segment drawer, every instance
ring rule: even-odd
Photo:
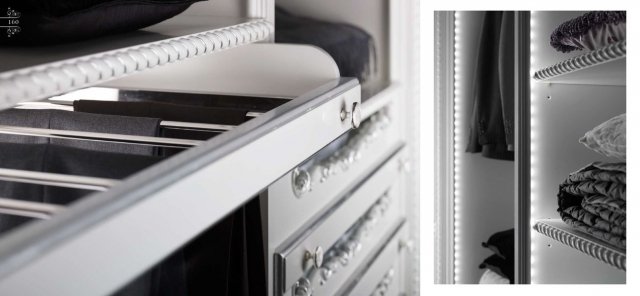
[[[408,236],[406,227],[403,225],[385,245],[381,246],[381,248],[367,263],[363,265],[359,271],[341,290],[337,295],[354,295],[352,296],[369,295],[375,296],[382,295],[399,295],[401,291],[401,253],[404,249],[400,248],[402,240],[406,240]]]
[[[387,107],[363,121],[359,128],[342,136],[324,148],[274,183],[268,188],[269,204],[269,225],[278,226],[269,229],[269,238],[270,244],[279,245],[287,238],[294,234],[304,224],[314,220],[321,211],[327,208],[346,193],[348,189],[371,173],[396,151],[400,145],[398,133],[394,131],[394,127]],[[397,163],[393,166],[398,167]]]
[[[314,286],[322,286],[322,291],[329,295],[334,293],[339,288],[373,248],[381,241],[388,230],[401,215],[400,202],[400,185],[398,181],[398,170],[395,160],[401,155],[398,153],[350,194],[347,195],[327,211],[301,234],[294,239],[275,250],[273,259],[275,295],[280,295],[287,290],[291,289],[298,281],[309,277]]]

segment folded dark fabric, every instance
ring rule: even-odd
[[[514,260],[514,228],[508,230],[497,232],[491,235],[487,242],[483,242],[482,246],[491,250],[502,259]]]
[[[510,283],[513,284],[514,282],[514,261],[501,258],[501,257],[496,254],[494,254],[484,260],[479,266],[480,269],[489,269],[503,277],[508,278]]]
[[[513,87],[514,71],[514,12],[489,11],[485,13],[481,31],[478,56],[477,55],[473,91],[473,107],[468,145],[465,152],[476,153],[481,152],[484,157],[505,160],[514,160],[513,145],[513,135],[514,91]]]
[[[362,82],[367,80],[368,76],[375,71],[375,64],[376,54],[374,41],[371,35],[362,29],[352,25],[343,23],[334,23],[293,15],[280,7],[276,7],[275,18],[275,39],[276,43],[284,43],[309,44],[317,46],[325,50],[336,62],[340,71],[341,76],[352,77],[357,77]]]
[[[64,1],[42,0],[18,0],[7,3],[7,7],[1,7],[10,11],[6,13],[13,16],[20,22],[16,29],[0,36],[0,44],[17,45],[36,45],[60,43],[94,38],[98,36],[135,30],[149,26],[174,16],[184,11],[192,4],[202,0],[68,0]]]
[[[605,46],[611,43],[617,42],[626,39],[626,11],[591,11],[580,16],[565,22],[558,26],[552,33],[550,37],[550,45],[556,50],[564,53],[582,49],[594,50]]]
[[[558,195],[558,211],[563,221],[576,229],[608,242],[622,249],[626,249],[626,163],[609,163],[595,162],[571,174],[561,185]]]
[[[78,100],[74,102],[74,110],[80,112],[129,116],[158,118],[168,121],[175,121],[205,123],[217,124],[236,125],[243,123],[246,119],[246,114],[248,110],[235,110],[222,108],[206,107],[197,107],[185,105],[153,102],[133,102],[111,101]]]
[[[148,136],[159,136],[160,118],[150,118],[96,114],[56,110],[9,109],[0,112],[0,124],[13,126],[54,129],[131,135]],[[0,141],[5,143],[42,144],[47,143],[96,151],[133,154],[138,155],[154,155],[157,148],[150,146],[114,143],[95,141],[75,140],[0,134]]]

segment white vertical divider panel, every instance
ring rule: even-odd
[[[401,138],[406,144],[407,156],[403,161],[408,165],[408,173],[402,174],[401,199],[404,215],[407,219],[408,235],[413,244],[412,250],[405,249],[401,254],[402,258],[399,263],[399,277],[400,291],[409,294],[420,294],[419,284],[420,266],[420,224],[420,206],[419,193],[420,189],[419,150],[419,104],[427,101],[420,100],[419,85],[419,27],[419,1],[385,1],[380,7],[389,6],[389,12],[387,23],[384,17],[377,21],[383,24],[388,24],[386,41],[384,38],[384,29],[380,35],[383,39],[376,42],[387,41],[387,46],[387,66],[389,70],[388,79],[398,90],[391,99],[396,116],[394,120],[399,120],[399,131]],[[421,202],[428,202],[433,199],[426,199]],[[432,256],[432,254],[421,254],[425,256]]]
[[[454,196],[453,171],[454,163],[453,148],[454,94],[454,11],[436,11],[435,16],[435,47],[434,51],[435,91],[435,114],[436,118],[435,129],[435,186],[435,200],[434,267],[434,280],[436,284],[452,284],[454,279],[453,275],[454,271]],[[425,187],[423,192],[430,192]],[[423,92],[428,93],[428,89]],[[426,254],[422,256],[430,256]]]
[[[615,162],[615,160],[596,154],[577,141],[586,132],[612,117],[625,112],[625,86],[615,86],[556,84],[543,83],[531,80],[531,221],[547,218],[560,218],[557,212],[557,196],[559,184],[571,173],[595,161]],[[531,230],[531,280],[532,284],[561,283],[577,284],[582,283],[626,283],[626,273]],[[553,29],[565,21],[584,14],[579,11],[546,12],[538,11],[531,14],[531,72],[583,53],[579,51],[568,53],[557,52],[549,44],[549,37]]]

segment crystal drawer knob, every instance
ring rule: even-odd
[[[414,248],[414,244],[413,240],[409,239],[401,239],[399,242],[399,249],[401,250],[405,249],[410,252],[412,252]]]
[[[311,260],[315,268],[319,268],[322,266],[324,253],[323,249],[321,246],[317,246],[313,252],[307,251],[306,251],[304,259],[305,262]]]
[[[356,102],[354,102],[351,107],[345,106],[340,115],[341,115],[341,119],[344,121],[346,120],[350,120],[353,129],[354,128],[358,128],[360,125],[362,119],[360,103]]]
[[[311,191],[311,175],[307,171],[296,168],[292,174],[292,185],[294,193],[297,197],[299,197],[308,192]]]
[[[296,282],[294,287],[293,290],[293,295],[296,296],[310,296],[313,294],[311,286],[311,282],[307,279],[306,278],[302,278]]]

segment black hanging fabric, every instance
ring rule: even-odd
[[[473,91],[473,101],[474,101],[469,141],[466,152],[477,153],[481,152],[483,156],[490,158],[514,161],[514,140],[513,136],[514,128],[514,78],[515,74],[514,65],[514,12],[489,11],[485,13],[482,26],[475,72]]]
[[[58,110],[7,109],[0,112],[0,124],[13,126],[52,129],[107,133],[144,136],[158,136],[160,128],[160,119],[126,116],[104,115]],[[156,148],[151,146],[136,145],[107,142],[63,139],[5,134],[0,134],[0,142],[8,143],[39,144],[51,143],[52,144],[96,151],[122,153],[137,155],[156,155]]]
[[[116,179],[123,179],[134,173],[159,162],[162,158],[157,157],[117,153],[101,152],[49,144],[26,144],[4,143],[0,142],[0,167],[8,169],[15,169],[33,171]],[[65,205],[71,203],[92,192],[87,190],[38,185],[16,182],[0,181],[0,197],[37,202],[42,202]],[[0,232],[6,231],[28,220],[3,214],[0,218]]]
[[[356,77],[362,82],[366,81],[368,77],[374,72],[375,68],[376,51],[374,41],[371,35],[362,29],[353,25],[342,23],[334,23],[293,15],[280,7],[276,6],[275,15],[275,43],[309,44],[317,46],[326,51],[336,62],[340,71],[340,76],[351,77]]]
[[[213,225],[207,230],[123,287],[112,295],[120,296],[219,295],[267,295],[266,272],[260,203],[256,197]],[[161,120],[227,124],[240,124],[247,120],[245,108],[211,108],[152,102],[122,102],[76,101],[75,108],[77,112],[53,110],[8,110],[0,112],[0,124],[19,126],[154,136],[196,139],[207,139],[219,133],[164,129],[159,128]],[[0,167],[6,168],[118,179],[122,179],[160,161],[165,158],[151,155],[176,153],[182,149],[170,152],[166,149],[138,150],[147,146],[101,143],[106,145],[95,145],[90,141],[66,140],[24,136],[0,135]],[[85,190],[0,181],[0,196],[22,200],[60,204],[69,204],[92,192]],[[8,215],[0,215],[0,234],[33,219]]]
[[[240,109],[209,107],[197,106],[159,102],[141,101],[107,101],[79,100],[74,102],[74,111],[81,112],[116,115],[149,117],[158,118],[169,121],[177,121],[199,123],[221,124],[226,125],[238,125],[249,119],[246,115],[249,110],[245,109]],[[163,128],[160,133],[161,137],[200,140],[206,140],[220,134],[220,131],[203,131],[184,129]],[[164,156],[172,156],[184,150],[173,148],[163,148],[159,150],[158,154]]]
[[[79,112],[144,117],[159,118],[163,120],[217,124],[238,125],[242,123],[247,119],[246,115],[249,110],[232,109],[211,107],[200,107],[177,104],[153,102],[133,102],[111,101],[79,100],[74,102],[74,110]]]

